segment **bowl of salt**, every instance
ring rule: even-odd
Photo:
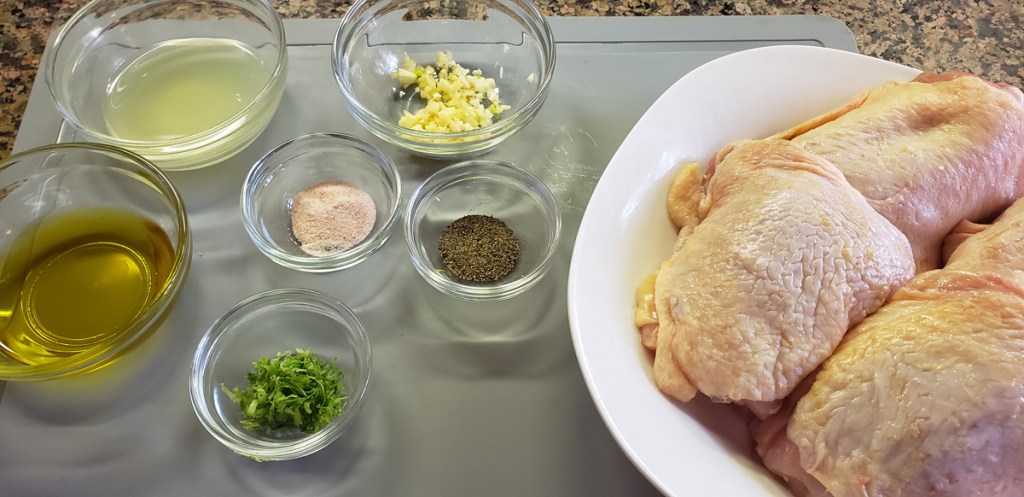
[[[292,139],[271,150],[253,165],[244,182],[241,194],[241,208],[244,227],[257,248],[271,260],[283,266],[306,272],[331,272],[351,267],[366,259],[385,244],[396,223],[401,204],[401,180],[395,164],[376,147],[356,137],[338,133],[314,133]]]

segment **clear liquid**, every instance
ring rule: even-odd
[[[4,263],[0,276],[0,353],[25,364],[42,364],[95,347],[115,346],[110,339],[144,311],[166,288],[174,259],[173,245],[166,233],[156,224],[131,212],[106,209],[96,209],[53,215],[23,232],[0,258]]]
[[[255,99],[270,77],[270,71],[250,47],[233,40],[206,38],[194,38],[167,42],[154,46],[116,75],[108,86],[103,111],[110,134],[121,139],[150,142],[181,138],[205,131],[229,120]]]

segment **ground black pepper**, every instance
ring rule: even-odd
[[[502,221],[493,217],[484,215],[468,215],[458,219],[447,226],[441,234],[438,245],[442,260],[455,277],[472,282],[495,282],[507,276],[514,268],[518,260],[520,252],[519,241],[514,232]]]

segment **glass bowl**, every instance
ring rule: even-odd
[[[287,460],[309,455],[325,447],[340,437],[353,422],[365,398],[371,371],[371,347],[366,331],[348,307],[323,293],[305,289],[276,289],[257,294],[239,303],[214,323],[201,339],[193,360],[189,381],[191,403],[202,425],[220,442],[236,453],[261,461]],[[241,424],[242,412],[221,388],[247,387],[247,374],[260,357],[274,358],[278,353],[299,349],[312,349],[312,354],[328,361],[334,361],[343,374],[342,382],[347,395],[342,412],[321,430],[309,435],[298,430],[269,432],[246,429]]]
[[[357,137],[336,133],[316,133],[295,138],[270,151],[252,167],[244,182],[241,195],[241,206],[244,227],[258,249],[273,261],[283,266],[306,272],[330,272],[350,267],[366,259],[387,241],[398,218],[402,194],[399,172],[391,160],[375,147]],[[345,181],[367,193],[374,203],[375,213],[373,227],[362,241],[347,249],[331,255],[311,255],[303,250],[293,232],[291,221],[296,195],[319,183]]]
[[[546,97],[555,66],[555,45],[551,30],[545,18],[530,0],[481,0],[448,2],[440,12],[417,0],[363,0],[353,3],[344,17],[333,45],[332,64],[335,76],[350,110],[358,121],[381,139],[421,156],[444,159],[466,158],[488,151],[529,123],[540,109]],[[407,55],[421,65],[434,64],[437,52],[450,50],[455,61],[468,69],[480,69],[483,76],[496,80],[501,103],[510,106],[489,125],[475,130],[449,133],[418,131],[398,126],[398,120],[406,110],[413,112],[423,107],[423,100],[392,77]]]
[[[268,124],[276,110],[284,88],[287,62],[285,36],[280,18],[267,0],[93,0],[77,12],[59,31],[43,62],[43,75],[60,114],[84,139],[113,145],[136,152],[168,171],[208,167],[232,156],[252,142]]]
[[[16,154],[0,162],[0,380],[24,381],[47,380],[89,372],[110,364],[156,331],[173,306],[187,276],[191,262],[192,240],[184,205],[176,188],[156,166],[136,154],[100,144],[72,143],[41,147]]]
[[[466,300],[504,300],[520,294],[535,285],[549,270],[558,245],[561,226],[560,214],[555,199],[546,185],[533,175],[511,163],[474,159],[449,166],[431,175],[412,195],[405,217],[405,232],[407,247],[417,272],[432,286],[446,294]],[[441,234],[449,224],[466,215],[482,215],[497,218],[506,224],[518,238],[520,251],[518,260],[510,273],[496,282],[482,283],[465,281],[457,278],[442,260],[439,245]]]

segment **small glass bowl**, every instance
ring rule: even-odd
[[[366,331],[348,307],[323,293],[305,289],[276,289],[255,295],[239,303],[214,323],[201,339],[193,360],[189,381],[191,403],[202,425],[220,442],[236,453],[261,461],[287,460],[305,456],[322,449],[337,439],[351,426],[365,398],[371,371],[371,347]],[[308,434],[295,430],[283,433],[264,433],[241,427],[242,412],[223,390],[222,385],[230,389],[247,386],[247,373],[252,370],[254,362],[263,357],[274,358],[278,353],[297,350],[311,348],[313,354],[326,360],[334,360],[344,376],[342,380],[348,396],[341,414],[319,432]]]
[[[40,147],[15,154],[0,162],[0,290],[7,313],[0,320],[6,338],[0,346],[0,381],[41,381],[83,374],[109,365],[152,335],[170,313],[183,287],[191,266],[192,238],[185,206],[177,189],[161,170],[139,155],[101,144],[67,143]],[[117,312],[126,312],[119,324],[74,315],[72,321],[59,317],[87,305],[110,310],[115,300]],[[153,286],[147,298],[116,290],[128,282]],[[38,288],[71,288],[75,294],[57,298]],[[72,278],[71,270],[88,278]],[[125,214],[138,218],[126,223]],[[68,304],[66,299],[76,300],[76,305]]]
[[[550,269],[560,236],[561,222],[556,201],[547,186],[532,174],[510,163],[484,160],[470,160],[444,168],[430,176],[413,194],[407,209],[404,225],[407,247],[417,272],[432,286],[446,294],[466,300],[504,300],[520,294],[535,285]],[[491,283],[468,282],[456,278],[441,260],[438,244],[442,232],[451,222],[470,214],[487,215],[503,221],[519,238],[520,256],[512,272],[501,280]]]
[[[333,45],[332,64],[335,76],[350,110],[358,121],[381,139],[421,156],[444,159],[468,158],[488,151],[529,123],[540,109],[546,97],[555,67],[556,53],[553,35],[545,18],[531,0],[476,0],[472,2],[452,2],[440,11],[419,0],[359,0],[346,11]],[[421,99],[413,94],[414,86],[405,90],[392,75],[407,55],[421,65],[434,64],[437,51],[450,50],[455,61],[468,69],[481,69],[483,76],[496,80],[502,104],[511,106],[490,125],[476,130],[453,133],[436,133],[407,129],[397,125],[402,112],[422,107]]]
[[[259,250],[276,263],[296,270],[308,272],[330,272],[350,267],[366,259],[387,241],[398,218],[402,194],[399,172],[391,160],[374,146],[353,136],[335,133],[316,133],[299,137],[286,142],[269,152],[254,165],[246,177],[241,194],[241,207],[244,227]],[[373,199],[376,209],[375,225],[365,239],[347,250],[328,256],[314,256],[302,251],[291,230],[291,210],[295,196],[312,185],[329,181],[345,181],[363,190]]]
[[[233,156],[252,142],[271,121],[283,93],[287,69],[287,50],[282,20],[267,0],[93,0],[79,10],[59,31],[45,57],[42,74],[63,119],[86,140],[117,146],[140,154],[165,170],[185,170],[210,166]]]

